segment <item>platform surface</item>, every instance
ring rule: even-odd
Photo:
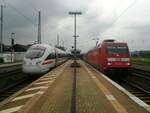
[[[75,70],[74,68],[70,67],[70,66],[73,61],[69,61],[64,64],[60,66],[55,69],[34,82],[14,96],[9,99],[8,98],[8,102],[4,102],[0,104],[0,113],[148,113],[148,111],[143,107],[136,103],[127,95],[120,90],[104,77],[104,75],[94,69],[94,68],[82,61],[77,61],[80,65],[80,67],[76,68],[76,74],[74,74]]]
[[[71,68],[69,64],[61,75],[55,82],[51,88],[50,86],[47,90],[37,102],[33,105],[31,109],[25,110],[27,109],[22,109],[21,112],[28,113],[149,113],[145,109],[141,107],[134,102],[119,90],[102,77],[97,73],[88,65],[81,61],[78,62],[81,64],[81,68],[77,68],[76,81],[76,88],[74,92],[74,68]]]
[[[8,67],[12,66],[21,65],[23,63],[21,62],[17,62],[15,63],[10,63],[0,64],[0,68]]]

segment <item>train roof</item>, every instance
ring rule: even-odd
[[[46,44],[35,44],[30,47],[43,47],[48,48],[46,47],[53,48],[54,48],[61,51],[64,51],[60,49],[50,45]]]
[[[53,46],[46,44],[35,44],[30,47],[41,47],[45,48],[54,49],[58,51],[64,53],[62,52],[66,52],[62,50]]]
[[[47,44],[35,44],[30,47],[42,47],[49,48],[53,48],[53,47]]]
[[[119,45],[117,44],[122,45],[127,45],[127,43],[125,42],[120,42],[113,39],[106,39],[108,40],[103,40],[102,43],[101,43],[97,46],[100,47],[103,45],[117,45],[115,44]]]
[[[104,40],[99,44],[97,44],[99,45],[89,50],[87,53],[94,50],[98,48],[101,48],[102,46],[109,45],[120,45],[127,46],[127,43],[125,42],[120,42],[113,39],[106,39],[108,40]]]
[[[61,53],[65,53],[67,52],[58,48],[56,48],[54,49]]]
[[[119,45],[117,44],[122,45],[127,45],[127,43],[125,42],[111,42],[107,43],[105,42],[101,44],[101,45],[105,44],[103,45]]]

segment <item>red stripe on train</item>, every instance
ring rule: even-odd
[[[46,60],[41,64],[43,65],[50,64],[54,62],[53,60]]]

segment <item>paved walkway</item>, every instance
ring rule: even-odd
[[[48,89],[45,93],[33,106],[27,113],[148,113],[144,108],[140,107],[134,102],[126,95],[119,90],[114,86],[111,84],[99,74],[94,71],[91,67],[80,61],[81,67],[77,69],[77,73],[75,78],[74,73],[74,69],[70,67],[70,65],[69,64],[61,76],[57,79],[57,80],[53,86],[48,88]],[[26,113],[25,110],[24,113]]]

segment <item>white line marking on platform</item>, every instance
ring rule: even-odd
[[[50,75],[48,76],[41,78],[43,79],[48,78],[52,78]]]
[[[46,81],[44,82],[39,82],[35,83],[35,85],[44,84],[51,83],[53,81]]]
[[[97,78],[94,76],[92,76],[92,78]]]
[[[9,113],[16,112],[22,107],[24,106],[23,105],[19,106],[10,108],[0,111],[0,113]]]
[[[40,89],[45,89],[49,88],[45,86],[41,86],[39,87],[35,87],[27,89],[26,91],[28,91]]]
[[[49,73],[55,75],[58,73],[54,72]]]
[[[35,95],[37,93],[33,94],[30,94],[22,96],[17,97],[12,100],[13,101],[21,100],[27,98],[29,98]]]
[[[44,79],[39,79],[42,80],[53,80],[55,78],[42,78]]]
[[[108,98],[107,99],[111,101],[116,100],[114,96],[112,95],[104,95]]]
[[[53,77],[55,77],[59,74],[54,75],[52,74],[51,76],[51,74],[48,76]]]
[[[45,92],[43,91],[39,91],[35,94],[39,94],[41,95]]]

